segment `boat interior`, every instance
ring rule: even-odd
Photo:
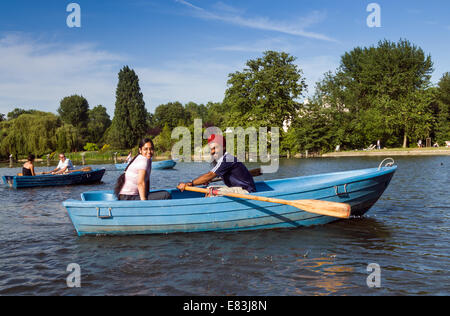
[[[337,183],[355,177],[357,177],[377,171],[377,169],[364,169],[362,170],[356,170],[350,171],[316,175],[285,179],[256,182],[257,193],[272,191],[280,191],[291,190],[294,188],[327,184]],[[81,194],[82,201],[116,201],[117,198],[112,191],[94,191]],[[204,194],[193,192],[181,192],[177,189],[166,190],[172,195],[172,199],[179,199],[200,198],[204,197]]]

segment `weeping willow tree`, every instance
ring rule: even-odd
[[[12,120],[3,122],[0,123],[1,134],[0,147],[0,156],[7,156],[8,154],[19,155],[25,155],[32,153],[38,156],[52,152],[56,148],[57,138],[56,136],[57,130],[62,124],[60,119],[55,115],[51,113],[39,112],[32,114],[24,114]]]

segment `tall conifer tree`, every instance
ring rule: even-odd
[[[131,148],[137,145],[139,139],[145,135],[148,129],[147,119],[148,115],[139,84],[139,79],[134,70],[130,69],[127,65],[118,74],[119,80],[116,92],[116,100],[114,116],[109,134],[109,139],[111,143],[122,148]]]

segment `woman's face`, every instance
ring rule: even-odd
[[[148,141],[140,150],[140,154],[148,159],[152,158],[154,152],[154,148],[153,148],[151,143],[149,142]]]

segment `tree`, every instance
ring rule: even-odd
[[[0,113],[0,122],[5,121],[6,120],[6,116],[4,114]]]
[[[349,147],[356,148],[370,144],[380,138],[386,144],[406,146],[408,141],[414,141],[417,136],[429,133],[432,120],[430,113],[430,94],[426,92],[430,84],[430,77],[433,65],[430,55],[426,56],[422,49],[417,47],[406,40],[401,40],[396,43],[385,40],[379,42],[377,47],[362,48],[358,47],[342,56],[340,65],[335,74],[328,73],[319,85],[314,100],[324,107],[328,107],[336,112],[347,111],[341,117],[342,129],[346,129],[346,134],[355,135],[347,139]]]
[[[74,95],[63,98],[60,103],[60,106],[57,111],[61,118],[64,123],[69,124],[77,128],[83,129],[87,128],[87,126],[89,119],[89,104],[87,100],[82,96],[77,95]]]
[[[89,120],[88,124],[89,140],[94,143],[99,143],[102,139],[106,131],[111,125],[111,121],[109,116],[105,107],[101,105],[99,105],[88,111]]]
[[[166,124],[159,135],[155,137],[154,142],[155,148],[158,153],[165,153],[171,151],[172,146],[175,141],[171,139],[171,131],[170,127]]]
[[[236,72],[229,75],[228,86],[223,103],[228,110],[227,121],[228,126],[238,126],[245,127],[252,126],[256,127],[263,126],[283,126],[283,122],[295,115],[300,108],[300,105],[298,101],[306,87],[305,80],[302,76],[302,71],[294,64],[295,58],[286,53],[282,52],[267,51],[262,58],[247,61],[247,67],[241,72]]]
[[[193,102],[190,102],[185,105],[185,110],[189,115],[189,120],[188,125],[191,125],[195,119],[201,119],[204,125],[208,114],[208,110],[206,106],[202,104],[199,105]]]
[[[446,141],[450,141],[450,72],[446,72],[440,80],[438,85],[437,98],[438,108],[436,118],[437,116],[436,124],[435,128],[436,138],[439,144],[444,145]]]
[[[180,102],[170,102],[166,104],[159,105],[155,110],[154,118],[156,126],[160,128],[164,128],[166,124],[171,130],[178,126],[179,126],[180,122],[183,126],[188,126],[191,120],[190,114],[183,106]]]
[[[0,156],[6,156],[7,154],[24,155],[32,153],[38,156],[55,151],[57,139],[57,130],[62,124],[60,120],[55,114],[36,111],[33,114],[23,114],[14,119],[0,123],[2,137],[0,140]]]
[[[8,120],[12,120],[18,118],[20,115],[25,114],[33,114],[39,111],[33,110],[27,110],[19,108],[15,108],[15,109],[7,114],[7,118]]]
[[[116,92],[116,100],[114,116],[108,137],[111,143],[122,148],[131,148],[135,146],[140,138],[144,136],[148,129],[148,112],[147,112],[139,84],[139,79],[134,70],[131,69],[127,66],[123,67],[118,74],[119,80]]]

